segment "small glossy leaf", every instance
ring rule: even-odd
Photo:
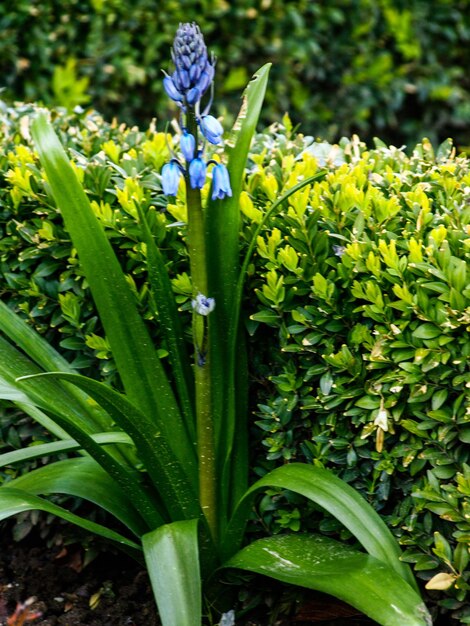
[[[279,321],[279,315],[275,311],[269,310],[263,310],[258,312],[251,315],[250,318],[252,320],[263,323],[268,325],[273,324],[277,324]]]
[[[469,546],[459,542],[456,548],[455,547],[453,563],[457,571],[463,573],[469,563],[470,559],[470,555]]]
[[[157,605],[163,626],[201,626],[201,581],[199,567],[198,534],[198,520],[188,520],[167,524],[143,536],[142,541],[145,559]]]
[[[469,443],[470,445],[470,427],[466,427],[468,428],[464,428],[460,431],[459,436],[460,441],[464,442],[465,443]]]
[[[328,396],[333,386],[334,381],[333,377],[329,371],[327,371],[320,379],[319,383],[322,394],[326,396]]]
[[[433,394],[432,399],[432,410],[435,411],[439,409],[445,402],[446,401],[448,396],[448,392],[447,389],[440,389]]]
[[[429,580],[425,586],[429,590],[438,590],[442,591],[447,589],[454,584],[456,580],[456,576],[452,574],[443,572],[437,574]]]
[[[432,324],[424,323],[426,324],[422,324],[415,329],[412,334],[414,337],[422,339],[432,339],[437,337],[442,334],[442,330],[438,327]]]
[[[380,402],[381,402],[379,397],[365,396],[355,402],[355,406],[365,409],[370,410],[376,409],[380,407]]]

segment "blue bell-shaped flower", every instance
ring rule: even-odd
[[[184,157],[187,162],[191,162],[194,158],[196,143],[194,136],[188,132],[185,128],[180,138],[180,148],[182,153]]]
[[[232,195],[230,180],[227,168],[221,163],[217,163],[214,167],[212,171],[212,199],[223,199],[226,197],[231,197]]]
[[[174,160],[173,160],[163,166],[161,174],[163,193],[168,196],[174,196],[177,194],[181,173],[179,164]]]
[[[165,75],[163,81],[163,85],[167,94],[170,98],[176,102],[183,102],[183,95],[179,92],[174,83],[172,77]]]
[[[211,115],[204,115],[200,118],[199,122],[202,134],[210,143],[214,144],[218,144],[221,142],[223,133],[223,128],[220,123],[216,118]]]
[[[207,167],[200,155],[197,158],[193,159],[189,165],[189,172],[190,184],[193,189],[202,189],[205,183]]]

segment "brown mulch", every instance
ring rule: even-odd
[[[8,532],[0,538],[0,626],[6,624],[7,617],[13,614],[18,603],[23,603],[31,597],[37,598],[29,609],[33,612],[40,611],[42,616],[26,623],[36,626],[158,626],[155,607],[146,572],[129,558],[111,554],[101,554],[90,564],[83,568],[83,550],[78,546],[48,548],[29,538],[18,543],[14,542]]]
[[[78,545],[47,547],[33,535],[20,542],[14,542],[7,530],[0,534],[0,626],[5,626],[9,616],[13,615],[19,603],[26,604],[23,610],[23,617],[29,616],[35,619],[25,620],[26,625],[39,626],[158,626],[154,601],[147,574],[144,569],[129,558],[120,554],[101,553],[89,564],[83,567],[84,550]],[[373,626],[374,622],[369,620],[350,607],[327,596],[312,594],[301,606],[294,618],[275,620],[275,626]],[[270,620],[264,620],[259,612],[244,622],[245,626],[265,626]],[[41,617],[34,617],[40,611]]]

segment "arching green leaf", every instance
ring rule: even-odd
[[[135,558],[139,559],[141,549],[139,545],[120,534],[99,524],[92,522],[74,514],[44,499],[21,490],[7,487],[0,487],[0,521],[9,517],[25,511],[38,510],[53,514],[94,534],[98,535],[118,544],[122,548],[132,554]]]
[[[322,507],[342,523],[358,540],[371,555],[385,563],[412,586],[417,586],[407,565],[399,560],[401,553],[399,545],[381,518],[360,494],[330,471],[306,464],[294,463],[276,469],[264,476],[251,487],[241,501],[232,519],[224,545],[225,555],[230,556],[229,550],[236,549],[240,544],[246,522],[249,516],[256,493],[270,487],[276,487],[290,490],[306,497]]]
[[[155,421],[179,460],[188,464],[192,463],[194,471],[196,464],[195,449],[183,422],[179,408],[163,367],[144,323],[138,312],[134,296],[127,282],[118,260],[97,218],[70,162],[52,127],[44,115],[39,115],[32,124],[32,135],[42,164],[45,170],[52,195],[62,215],[66,227],[77,250],[80,263],[88,282],[124,386],[129,397],[149,418]]]
[[[371,556],[357,551],[341,543],[321,536],[292,534],[263,539],[254,542],[233,556],[224,566],[238,568],[266,575],[280,581],[328,593],[347,602],[383,626],[431,626],[431,619],[420,597],[391,567]]]
[[[126,497],[115,481],[92,459],[88,457],[62,460],[31,471],[7,483],[5,487],[19,489],[34,495],[44,495],[59,493],[75,496],[91,501],[113,515],[129,528],[139,538],[148,528],[136,511],[130,499]]]

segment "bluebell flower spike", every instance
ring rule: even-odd
[[[167,73],[164,80],[165,90],[171,99],[178,103],[186,103],[192,107],[200,100],[212,82],[214,74],[214,66],[215,62],[213,57],[209,58],[203,36],[198,26],[193,23],[183,23],[178,27],[171,54],[176,69],[170,77]]]
[[[176,196],[178,189],[181,173],[180,167],[178,163],[174,160],[173,160],[163,166],[161,174],[162,181],[163,193],[168,196]]]
[[[165,195],[176,195],[182,172],[192,189],[202,189],[205,184],[208,164],[214,164],[212,179],[212,199],[222,199],[232,196],[229,174],[225,166],[215,161],[203,162],[202,151],[198,152],[196,127],[193,120],[195,119],[203,138],[209,143],[217,145],[222,142],[223,128],[219,121],[209,113],[212,103],[214,91],[214,75],[215,59],[213,55],[209,56],[199,27],[194,23],[183,23],[178,27],[171,54],[175,69],[171,75],[165,72],[164,87],[167,94],[181,109],[181,125],[183,129],[179,146],[186,163],[186,168],[174,157],[162,170],[162,184]],[[202,110],[201,99],[209,89],[210,93]],[[192,134],[185,128],[187,123]]]
[[[230,180],[227,168],[221,163],[217,163],[214,167],[212,173],[212,200],[218,199],[222,200],[226,197],[231,197],[232,195]]]

